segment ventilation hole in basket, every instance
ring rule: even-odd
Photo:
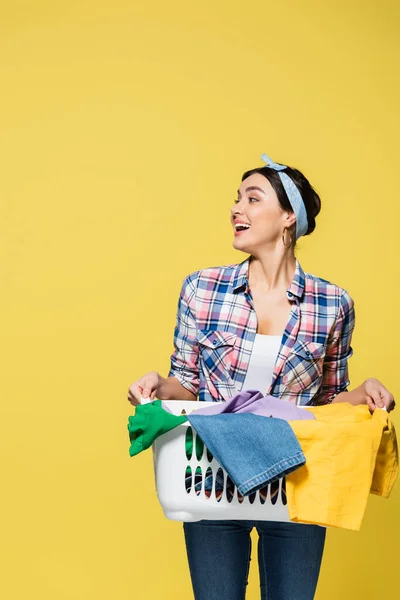
[[[189,493],[190,493],[192,486],[192,470],[189,464],[186,469],[185,478],[185,484],[186,492]]]
[[[253,504],[256,496],[256,492],[252,492],[254,493],[249,494],[249,496],[248,496],[250,504]]]
[[[226,496],[229,503],[231,502],[234,496],[235,486],[232,480],[228,474],[226,481]]]
[[[287,504],[286,485],[286,480],[284,476],[282,479],[282,483],[281,496],[283,505],[285,505]]]
[[[208,461],[211,462],[213,458],[213,456],[209,449],[207,447],[206,452]]]
[[[244,496],[243,495],[239,493],[239,490],[237,493],[239,503],[242,503],[244,499]]]
[[[196,467],[195,476],[194,482],[195,480],[195,487],[194,485],[195,490],[195,494],[200,495],[202,487],[202,471],[200,466]]]
[[[268,491],[268,486],[265,487],[261,488],[260,487],[259,493],[260,503],[263,504],[266,502],[267,495]]]
[[[186,431],[185,444],[186,452],[186,456],[188,460],[190,460],[192,456],[193,450],[193,431],[191,427],[189,426]]]
[[[220,466],[217,471],[216,475],[215,484],[215,492],[216,498],[218,502],[221,500],[224,488],[224,473],[222,468]]]
[[[196,434],[196,440],[195,444],[196,452],[196,457],[199,462],[203,454],[204,444],[200,437]]]
[[[271,494],[271,502],[274,506],[276,502],[277,502],[279,490],[279,480],[276,480],[270,484]]]
[[[211,468],[212,467],[208,467],[206,473],[204,485],[204,492],[206,497],[209,499],[212,493],[213,481],[213,472]]]

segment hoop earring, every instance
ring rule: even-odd
[[[289,249],[292,247],[293,243],[293,238],[292,234],[288,228],[286,226],[283,231],[282,239],[284,247],[288,249]],[[290,238],[290,242],[289,245],[286,245],[285,240],[285,232],[288,231],[289,231]]]

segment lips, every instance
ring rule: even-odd
[[[234,232],[234,235],[237,236],[243,234],[251,228],[240,230],[236,230],[235,228]]]

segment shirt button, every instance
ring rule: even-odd
[[[310,351],[306,351],[306,355],[309,356],[310,355]]]
[[[214,345],[217,344],[217,340],[213,340],[213,343]]]

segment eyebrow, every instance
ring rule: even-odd
[[[245,189],[246,193],[247,192],[256,190],[259,191],[265,195],[266,195],[265,191],[261,188],[257,186],[251,186]],[[239,196],[241,195],[239,190],[237,190],[237,192]]]

